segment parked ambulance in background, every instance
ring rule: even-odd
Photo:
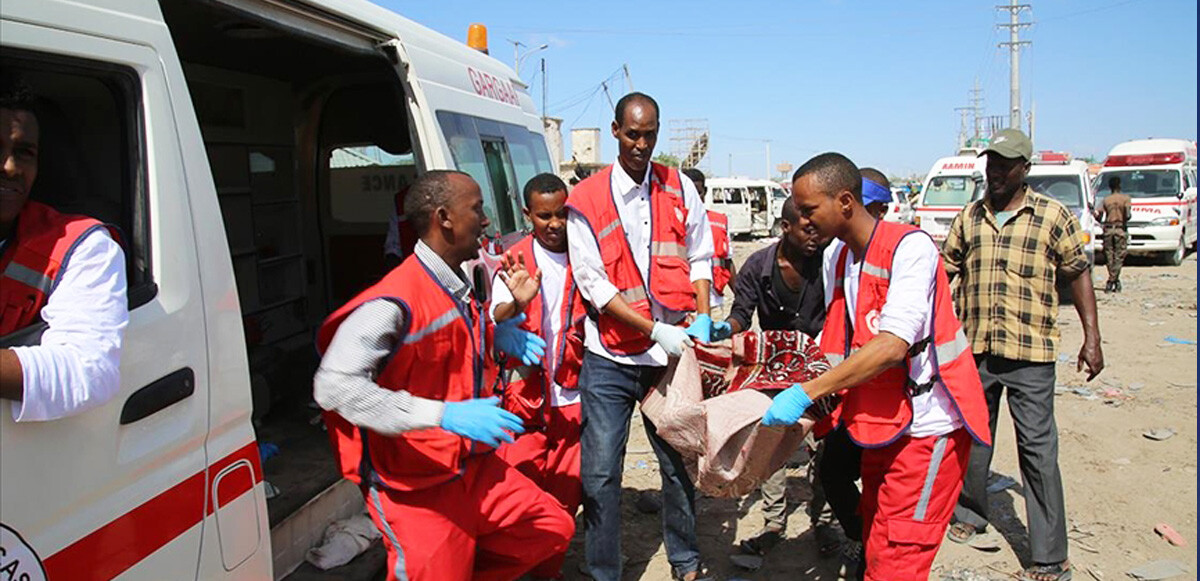
[[[270,580],[290,573],[332,520],[363,509],[345,502],[345,513],[292,514],[341,479],[331,454],[312,455],[324,442],[319,427],[309,425],[314,330],[328,313],[383,273],[383,243],[396,192],[428,169],[461,169],[479,181],[495,234],[509,234],[521,228],[519,186],[538,172],[553,171],[533,102],[512,70],[491,57],[364,0],[89,0],[6,0],[0,13],[0,70],[21,75],[40,99],[39,175],[31,196],[66,212],[87,214],[119,226],[128,264],[129,322],[123,341],[120,390],[109,403],[72,417],[46,422],[14,423],[9,403],[0,403],[0,580]],[[274,432],[282,452],[273,465],[303,456],[309,463],[268,503],[257,437]],[[0,339],[4,347],[36,341],[36,327]],[[296,417],[306,436],[294,439],[272,421]]]
[[[918,203],[915,209],[915,220],[914,224],[930,234],[939,246],[944,242],[953,219],[968,202],[982,195],[984,184],[984,158],[964,155],[939,159],[932,167],[924,182]]]
[[[1099,242],[1094,233],[1098,226],[1092,211],[1094,202],[1088,170],[1088,165],[1083,161],[1071,159],[1070,154],[1059,152],[1037,152],[1034,157],[1033,163],[1026,179],[1026,184],[1036,192],[1059,201],[1077,217],[1087,246],[1087,253],[1092,262],[1100,250]]]
[[[1165,264],[1176,265],[1181,264],[1188,249],[1194,248],[1197,240],[1197,188],[1197,150],[1195,142],[1179,139],[1142,139],[1118,144],[1109,153],[1095,182],[1097,204],[1110,193],[1109,180],[1113,177],[1120,177],[1121,191],[1131,197],[1133,207],[1132,218],[1128,225],[1128,250],[1130,254],[1155,255]]]

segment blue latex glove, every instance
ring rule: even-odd
[[[510,412],[499,407],[499,398],[493,397],[485,399],[473,399],[462,401],[445,403],[441,424],[441,428],[456,434],[497,448],[503,442],[513,443],[514,437],[509,432],[519,434],[525,432],[521,419]]]
[[[516,317],[500,323],[496,324],[494,331],[494,339],[497,347],[506,354],[519,360],[526,365],[537,365],[545,354],[546,343],[541,337],[517,327],[526,320],[526,315],[522,313]]]
[[[692,324],[686,330],[687,334],[703,342],[710,342],[711,335],[713,327],[713,322],[710,316],[706,314],[701,314],[696,316]]]
[[[711,337],[712,341],[718,341],[730,338],[732,335],[732,328],[730,323],[723,321],[713,323]]]
[[[762,418],[761,423],[766,426],[783,426],[796,424],[804,413],[813,402],[799,383],[798,383],[776,395],[770,407]]]

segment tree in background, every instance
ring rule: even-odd
[[[652,158],[654,162],[671,167],[680,167],[681,161],[678,157],[665,152],[660,152]]]

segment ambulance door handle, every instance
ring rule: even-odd
[[[153,382],[139,389],[130,396],[123,406],[120,418],[120,425],[125,425],[138,421],[191,396],[195,390],[195,379],[193,369],[185,368],[176,371]]]

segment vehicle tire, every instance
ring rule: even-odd
[[[1162,263],[1169,266],[1178,266],[1182,264],[1186,253],[1186,249],[1185,242],[1182,236],[1177,247],[1174,251],[1168,252],[1164,252],[1162,255]]]
[[[772,227],[770,231],[770,237],[776,238],[780,237],[783,233],[782,220],[777,219]]]

